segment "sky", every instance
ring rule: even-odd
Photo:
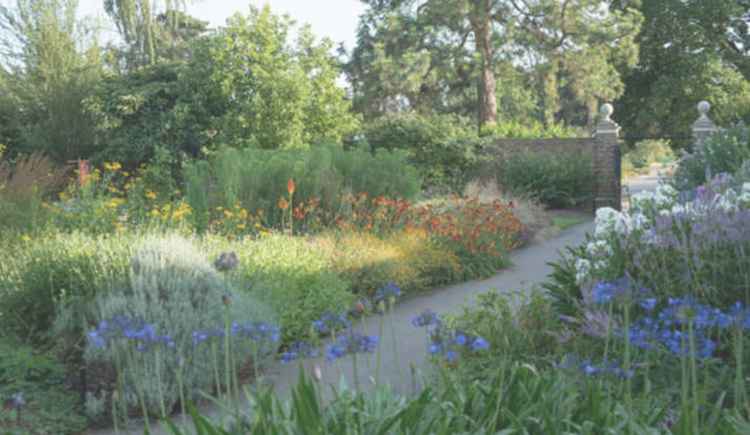
[[[261,7],[264,3],[269,3],[274,13],[288,14],[300,24],[310,24],[315,34],[320,37],[328,37],[336,43],[344,42],[348,50],[354,47],[356,39],[356,28],[359,16],[365,9],[363,3],[357,0],[193,0],[188,6],[188,13],[200,19],[210,22],[212,27],[224,25],[226,18],[237,12],[246,13],[250,4]],[[79,0],[79,14],[86,16],[105,16],[103,9],[103,0]],[[105,38],[114,34],[114,28],[105,30]]]

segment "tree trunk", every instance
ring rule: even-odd
[[[560,103],[558,87],[559,60],[556,56],[552,56],[543,73],[544,103],[543,111],[544,115],[544,123],[546,127],[550,127],[556,123],[556,116],[560,109]]]
[[[492,42],[492,26],[490,10],[490,0],[473,0],[473,12],[471,22],[476,43],[476,48],[481,56],[481,68],[479,82],[479,124],[480,128],[496,124],[497,114],[496,87],[496,80],[493,68],[493,58],[494,52]]]

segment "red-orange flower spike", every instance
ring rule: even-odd
[[[291,195],[294,194],[296,187],[294,180],[290,178],[288,181],[287,186],[288,193]]]

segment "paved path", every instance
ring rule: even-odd
[[[411,318],[427,308],[438,313],[456,313],[476,295],[491,289],[503,291],[526,289],[543,281],[552,270],[546,263],[557,259],[566,246],[575,246],[584,241],[586,233],[593,230],[592,219],[564,231],[552,239],[536,243],[511,253],[512,266],[485,280],[468,282],[435,290],[400,302],[393,312],[393,335],[388,321],[380,341],[381,362],[381,382],[389,383],[397,392],[410,393],[413,388],[410,366],[414,365],[419,369],[426,369],[427,339],[425,331],[411,326]],[[351,358],[347,358],[335,366],[328,363],[322,358],[305,362],[309,373],[316,364],[322,371],[322,382],[338,386],[343,373],[349,386],[353,385]],[[266,379],[274,385],[277,392],[281,397],[287,397],[290,389],[296,382],[300,366],[295,363],[286,365],[278,363],[266,372]],[[371,356],[369,366],[361,357],[358,361],[359,383],[364,388],[372,385],[371,379],[375,371],[375,356]],[[365,319],[363,327],[368,334],[377,334],[380,326],[380,317],[373,316]],[[637,179],[633,190],[653,189],[656,184],[655,179]],[[91,433],[98,435],[112,434],[111,430]],[[398,365],[394,353],[394,335],[398,358]],[[154,434],[169,433],[161,430],[152,430]],[[143,433],[139,430],[127,433],[138,434]]]

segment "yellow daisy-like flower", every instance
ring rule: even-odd
[[[231,211],[227,210],[224,210],[224,213],[225,217],[230,218],[234,216],[234,215]]]
[[[116,162],[105,162],[104,165],[105,170],[113,172],[118,171],[122,167],[120,163]]]
[[[147,199],[154,200],[157,198],[157,194],[154,192],[150,190],[148,191],[146,191],[145,195]]]
[[[21,240],[25,242],[28,242],[32,240],[31,237],[25,234],[21,236]]]

